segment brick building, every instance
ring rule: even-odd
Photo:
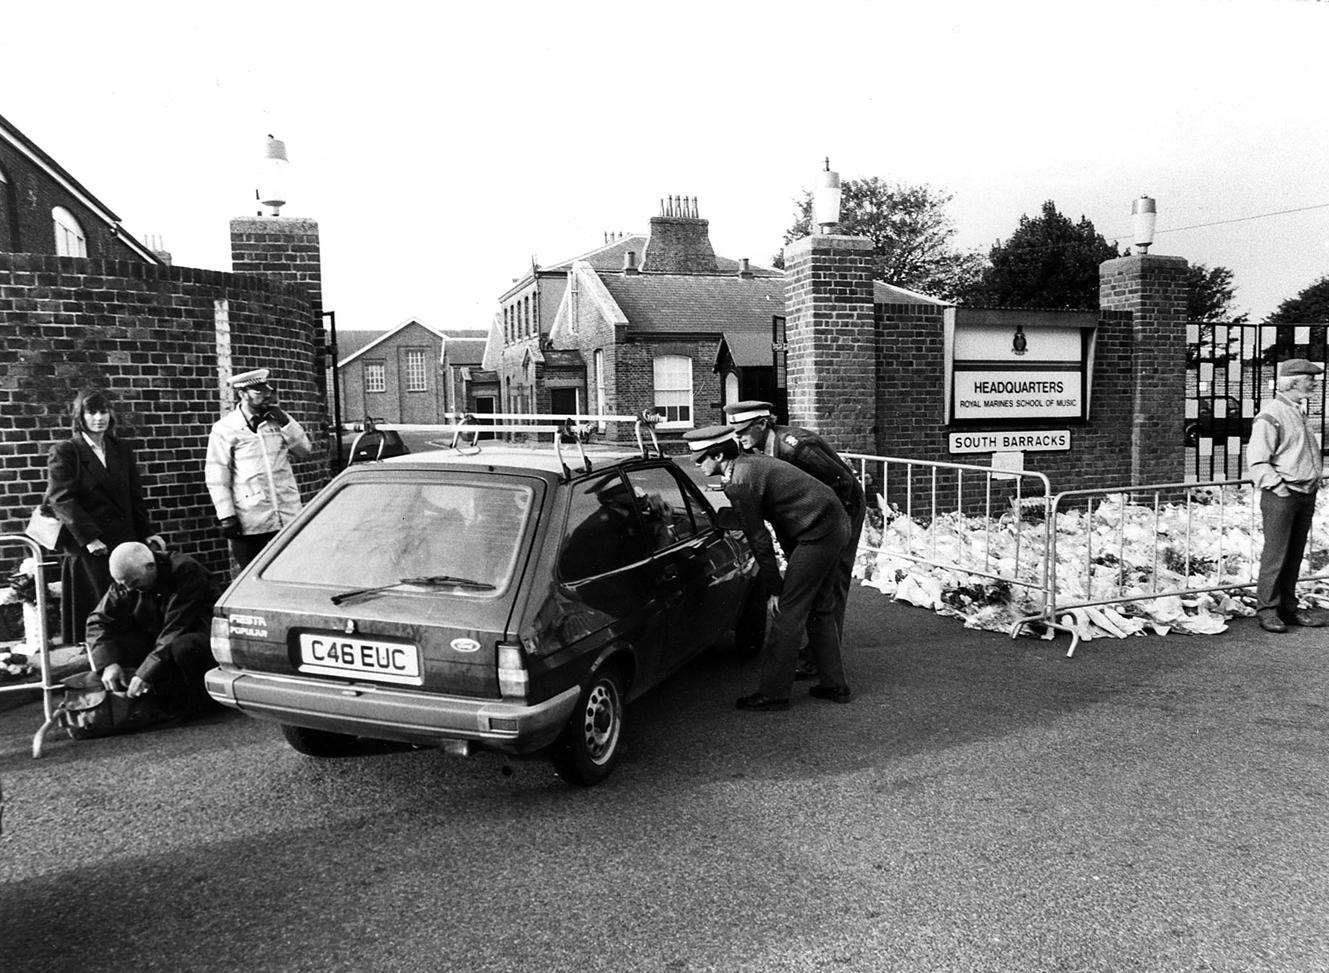
[[[780,272],[748,265],[748,261],[717,257],[711,245],[707,221],[698,216],[695,201],[673,196],[650,221],[649,233],[620,236],[579,257],[543,268],[536,266],[501,297],[482,365],[492,373],[502,411],[631,413],[653,405],[669,416],[662,429],[675,432],[718,418],[726,391],[752,394],[773,389],[775,366],[771,345],[776,320],[783,312],[783,286]]]
[[[276,369],[285,408],[305,426],[315,447],[315,457],[294,466],[306,499],[327,483],[325,347],[321,316],[321,277],[317,223],[274,216],[231,221],[232,273],[171,266],[117,227],[118,218],[29,140],[0,119],[0,350],[0,533],[18,533],[46,491],[48,448],[69,435],[70,401],[81,388],[105,388],[115,404],[118,432],[135,446],[148,509],[171,545],[224,574],[229,560],[203,478],[203,457],[211,424],[235,403],[226,381],[232,374],[265,365]],[[56,206],[75,217],[63,238],[57,235]]]
[[[61,256],[132,261],[155,265],[164,261],[121,227],[120,218],[60,165],[6,119],[0,115],[0,252],[47,254]]]
[[[390,422],[411,423],[443,423],[447,413],[463,411],[496,411],[491,401],[477,405],[472,389],[483,355],[485,339],[473,332],[454,335],[411,317],[389,330],[345,330],[338,333],[339,360],[337,366],[343,421],[355,421],[366,416]]]

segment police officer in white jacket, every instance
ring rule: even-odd
[[[242,568],[253,560],[271,538],[298,514],[302,505],[290,458],[304,459],[312,455],[312,446],[302,426],[277,405],[277,396],[269,382],[270,369],[261,368],[234,375],[228,382],[237,394],[237,408],[214,424],[209,437],[204,475],[224,536],[228,538],[232,554]]]
[[[1296,584],[1312,520],[1323,465],[1321,445],[1302,410],[1304,401],[1312,394],[1323,368],[1305,359],[1291,359],[1279,364],[1276,394],[1254,418],[1246,454],[1250,474],[1259,492],[1264,538],[1257,592],[1257,619],[1263,630],[1284,633],[1289,625],[1322,626],[1325,620],[1318,613],[1302,611],[1298,606]]]

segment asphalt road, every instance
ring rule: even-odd
[[[851,598],[847,660],[860,698],[846,707],[801,697],[787,714],[738,714],[730,706],[755,676],[730,658],[706,657],[631,709],[627,759],[604,786],[584,791],[561,784],[543,764],[405,750],[318,762],[289,751],[273,728],[234,714],[177,729],[81,744],[56,739],[40,762],[25,752],[39,712],[30,704],[0,714],[0,775],[6,803],[0,858],[0,968],[19,970],[787,970],[1323,970],[1329,968],[1326,633],[1305,630],[1269,637],[1240,620],[1227,635],[1085,643],[1071,662],[1058,644],[978,633],[860,588]]]

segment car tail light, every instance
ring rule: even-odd
[[[497,646],[498,670],[498,677],[501,696],[506,698],[526,699],[529,679],[524,663],[521,647],[517,644],[500,642]]]
[[[211,623],[210,642],[211,653],[218,664],[231,664],[233,660],[229,620],[226,616],[214,616]]]

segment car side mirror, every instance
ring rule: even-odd
[[[742,524],[736,510],[730,506],[726,506],[716,510],[716,521],[721,528],[727,530],[742,530]]]

